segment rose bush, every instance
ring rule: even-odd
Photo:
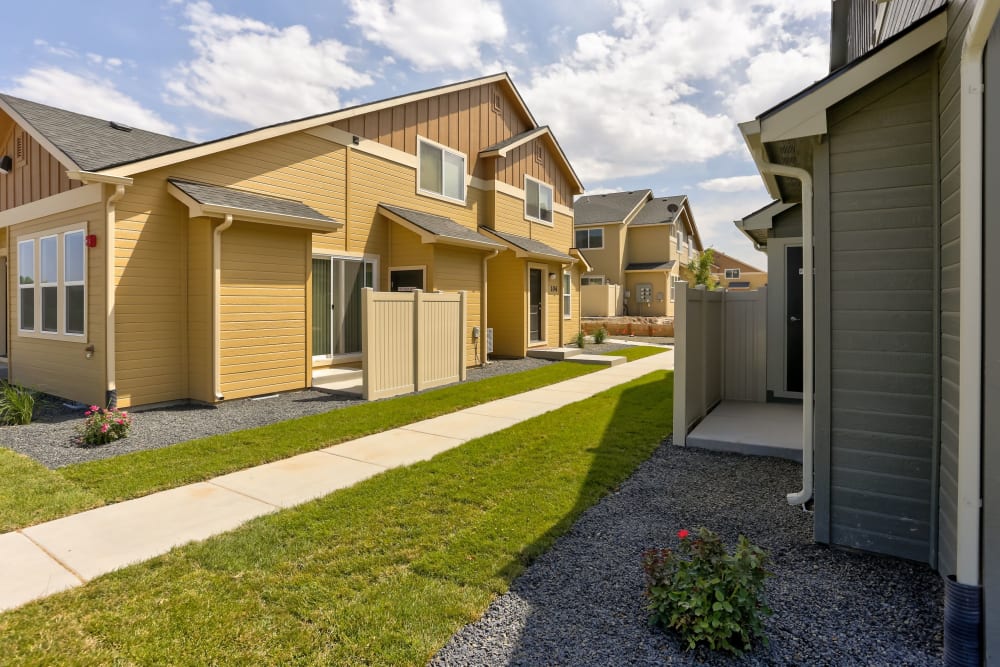
[[[109,443],[127,437],[132,425],[132,417],[124,410],[101,408],[92,404],[84,414],[86,419],[84,424],[81,428],[81,440],[88,445],[97,445]]]

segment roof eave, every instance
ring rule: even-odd
[[[200,202],[175,185],[168,182],[167,189],[170,194],[188,207],[190,218],[203,217],[224,217],[231,214],[235,219],[264,224],[268,224],[299,228],[312,231],[329,232],[341,227],[343,223],[332,219],[324,220],[238,207],[227,206],[216,204],[208,204]]]
[[[82,169],[72,158],[52,142],[4,100],[0,97],[0,109],[13,119],[15,123],[25,130],[51,155],[68,170],[73,171],[78,171]]]
[[[485,238],[481,241],[456,237],[445,234],[436,234],[421,227],[385,207],[380,205],[378,209],[380,214],[411,232],[419,236],[423,244],[442,244],[472,248],[485,251],[492,251],[506,248],[504,244],[492,242]]]

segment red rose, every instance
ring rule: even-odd
[[[687,538],[689,535],[689,531],[685,529],[680,529],[677,533],[678,538],[682,540]]]

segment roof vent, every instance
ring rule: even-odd
[[[113,129],[125,132],[131,132],[133,128],[123,124],[114,121],[110,121],[109,126]]]
[[[667,210],[671,213],[675,213],[677,212],[679,208],[677,204],[672,203],[667,206]]]

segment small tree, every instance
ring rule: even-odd
[[[695,285],[705,285],[708,290],[714,290],[718,285],[718,281],[711,276],[711,270],[714,259],[714,248],[707,248],[700,253],[690,266],[695,281]]]

